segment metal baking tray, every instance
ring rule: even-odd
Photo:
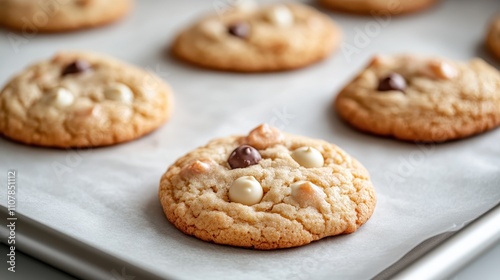
[[[500,241],[500,204],[457,232],[451,232],[434,237],[424,242],[411,251],[407,255],[375,277],[376,280],[391,279],[405,280],[414,279],[447,279],[487,250],[494,244]],[[160,276],[129,263],[115,256],[110,255],[96,248],[90,247],[86,244],[73,239],[31,219],[23,215],[17,214],[20,221],[16,234],[19,241],[18,249],[68,273],[83,279],[119,279],[128,275],[137,277],[134,279],[165,279],[164,275]],[[7,227],[0,227],[0,235],[3,243],[10,232]],[[5,220],[9,217],[7,208],[0,206],[0,219]],[[176,279],[172,275],[171,279]]]

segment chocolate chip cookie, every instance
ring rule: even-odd
[[[161,179],[159,190],[159,197],[168,220],[184,233],[192,235],[203,240],[222,244],[260,249],[272,249],[299,246],[330,236],[354,232],[370,218],[376,203],[375,192],[368,173],[360,163],[335,145],[323,141],[285,133],[265,124],[252,130],[248,135],[234,136],[214,140],[178,159],[166,172]]]
[[[299,4],[290,3],[259,7],[251,5],[237,5],[218,14],[206,17],[180,33],[173,44],[172,51],[175,56],[185,61],[200,66],[214,69],[243,72],[257,72],[287,70],[306,66],[325,58],[339,45],[341,36],[340,29],[325,15],[309,7]]]
[[[339,11],[359,14],[372,15],[376,14],[395,15],[401,15],[416,12],[427,8],[439,1],[437,0],[319,0],[320,4],[328,8]]]
[[[437,142],[463,138],[492,129],[500,125],[500,73],[481,59],[476,58],[468,62],[457,62],[445,59],[421,57],[410,55],[397,55],[393,56],[375,56],[366,68],[338,94],[334,105],[340,117],[355,128],[378,135],[389,136],[408,141]]]
[[[499,60],[500,60],[500,15],[497,15],[491,22],[488,33],[486,39],[486,45],[493,55]]]
[[[32,0],[2,0],[0,3],[0,24],[10,28],[31,34],[42,32],[61,32],[99,26],[112,22],[126,15],[132,8],[132,0]]]
[[[169,118],[172,108],[172,97],[170,88],[156,75],[106,56],[87,52],[60,52],[50,59],[34,64],[13,78],[0,92],[0,134],[13,140],[34,145],[65,148],[70,147],[88,147],[110,145],[135,139],[156,129]]]

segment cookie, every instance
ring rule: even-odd
[[[476,58],[468,62],[457,62],[445,59],[421,57],[410,55],[396,55],[394,56],[375,56],[367,67],[337,95],[334,105],[341,118],[354,127],[367,132],[384,136],[389,136],[408,141],[437,142],[463,138],[489,130],[500,125],[500,73],[481,59]]]
[[[89,147],[111,145],[135,139],[156,129],[169,118],[172,107],[172,97],[170,88],[158,77],[151,73],[106,56],[87,52],[60,52],[50,59],[34,64],[13,78],[0,92],[0,134],[13,140],[33,145],[64,148],[73,147]]]
[[[486,45],[492,54],[499,60],[500,60],[500,15],[498,15],[492,21],[490,25],[486,40]]]
[[[338,11],[351,13],[369,15],[378,14],[401,15],[416,12],[427,8],[439,1],[435,0],[366,0],[319,0],[320,4],[328,8]]]
[[[356,160],[335,145],[323,141],[285,133],[265,124],[259,126],[246,135],[228,137],[214,140],[178,159],[161,178],[159,193],[160,200],[168,220],[183,232],[206,241],[235,246],[263,249],[273,249],[300,246],[330,236],[354,232],[370,218],[376,203],[375,192],[366,169]]]
[[[261,7],[240,4],[214,15],[206,17],[180,33],[173,43],[172,51],[175,56],[187,62],[200,66],[213,69],[241,72],[258,72],[288,70],[303,67],[326,58],[339,45],[341,37],[341,31],[327,16],[309,7],[299,4],[279,4]]]
[[[0,24],[6,27],[24,32],[30,34],[42,32],[61,32],[100,26],[110,23],[119,19],[126,15],[131,9],[133,4],[132,0],[27,0],[1,0],[0,5],[1,14]]]

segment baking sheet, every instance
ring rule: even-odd
[[[203,12],[212,11],[223,1],[142,1],[137,2],[135,13],[121,23],[96,30],[58,35],[21,34],[22,39],[7,31],[0,32],[0,84],[35,60],[47,58],[59,49],[88,49],[103,52],[152,70],[171,84],[175,91],[176,103],[174,116],[170,122],[156,132],[137,141],[112,147],[87,150],[56,150],[27,147],[0,138],[0,181],[6,182],[8,169],[18,169],[18,211],[71,237],[161,275],[172,275],[180,279],[223,279],[227,278],[306,279],[314,275],[314,279],[350,278],[363,279],[372,277],[389,266],[422,241],[437,234],[458,229],[500,202],[500,129],[470,139],[437,145],[421,145],[364,135],[347,127],[337,118],[330,105],[336,92],[377,52],[390,53],[411,52],[466,59],[479,55],[488,59],[481,46],[486,23],[493,13],[500,8],[498,1],[446,1],[425,13],[399,18],[381,19],[330,13],[343,29],[345,42],[359,51],[351,55],[342,49],[326,61],[311,67],[293,72],[249,75],[215,72],[183,65],[165,55],[167,47],[177,31]],[[175,159],[212,138],[247,132],[261,122],[267,122],[287,131],[324,139],[339,145],[362,162],[370,171],[378,196],[378,205],[372,218],[355,234],[329,238],[299,248],[266,252],[235,248],[207,243],[183,234],[170,225],[164,216],[157,198],[158,181],[161,175]],[[364,44],[359,39],[360,33],[367,28],[373,31]],[[1,193],[1,205],[6,206],[6,191]]]

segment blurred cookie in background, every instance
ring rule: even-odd
[[[319,3],[326,7],[337,11],[368,15],[381,13],[395,15],[407,14],[423,10],[435,4],[438,0],[362,0],[319,0]]]
[[[489,29],[486,40],[486,45],[487,47],[494,56],[499,60],[500,60],[500,14],[499,14],[492,20]]]
[[[112,145],[133,140],[154,131],[169,119],[173,106],[173,98],[171,89],[162,79],[150,72],[105,55],[89,52],[65,52],[58,53],[51,58],[35,63],[12,78],[0,92],[0,134],[12,140],[31,145],[62,148],[79,147],[94,147]]]
[[[329,17],[310,7],[297,3],[277,4],[260,7],[252,2],[244,1],[239,1],[238,4],[228,9],[203,18],[180,33],[173,44],[172,49],[173,54],[180,59],[199,66],[214,69],[239,72],[259,72],[288,70],[303,67],[326,58],[339,46],[341,38],[341,31]]]
[[[8,28],[32,34],[40,32],[44,33],[69,31],[95,27],[104,25],[115,21],[126,15],[133,8],[133,0],[0,0],[0,24]]]
[[[351,82],[346,85],[337,96],[334,105],[340,117],[352,126],[362,131],[408,141],[427,142],[440,142],[464,138],[490,130],[500,125],[500,73],[490,65],[477,57],[465,63],[436,57],[422,57],[415,55],[405,54],[388,56],[375,56],[366,68]]]

